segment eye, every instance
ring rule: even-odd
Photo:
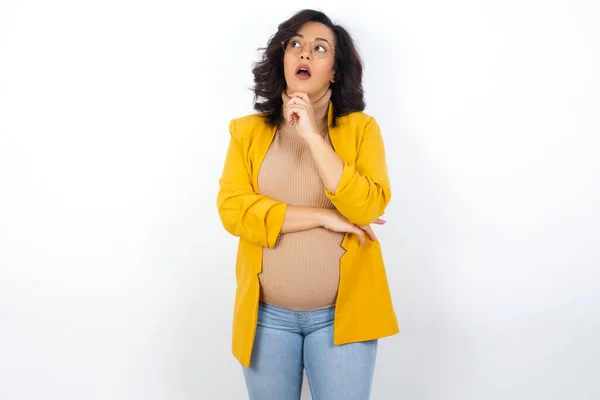
[[[322,54],[326,53],[330,50],[328,44],[320,41],[319,41],[312,44],[312,48],[313,52],[317,52]]]
[[[299,42],[294,40],[293,39],[290,43],[290,47],[295,48],[296,48],[301,46]]]

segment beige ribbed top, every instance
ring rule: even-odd
[[[344,234],[320,228],[305,231],[281,234],[274,248],[263,248],[263,266],[259,278],[261,287],[260,300],[268,304],[298,311],[314,310],[334,306],[337,295],[340,260],[345,251],[341,246]],[[285,120],[278,129],[259,171],[258,186],[261,193],[276,200],[285,202],[293,206],[299,206],[325,208],[335,208],[325,194],[324,186],[312,157],[311,152],[304,140],[298,135],[294,126]],[[327,114],[329,101],[331,94],[331,90],[312,105],[322,134],[329,145],[331,145],[327,128]],[[282,95],[284,107],[290,99],[283,91]]]

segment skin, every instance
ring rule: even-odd
[[[301,52],[296,54],[284,53],[284,73],[286,81],[286,92],[290,98],[287,106],[284,110],[284,117],[295,127],[298,134],[308,145],[315,161],[317,168],[326,188],[332,193],[336,192],[343,170],[343,162],[320,134],[312,106],[312,102],[318,100],[329,90],[330,84],[335,81],[334,58],[334,50],[330,51],[325,58],[314,57],[307,43],[315,41],[315,45],[327,41],[335,49],[335,35],[331,29],[319,22],[307,22],[298,31],[301,40],[306,43]],[[366,236],[374,241],[378,240],[370,226],[358,226],[351,223],[340,213],[334,209],[288,206],[286,215],[281,232],[286,233],[301,231],[319,227],[323,227],[332,231],[355,234],[359,236],[361,245],[365,244]],[[296,75],[296,71],[299,64],[305,64],[309,66],[311,73],[311,78],[304,80],[299,79]],[[386,221],[378,218],[373,224],[383,225]]]
[[[301,54],[290,54],[286,52],[284,56],[284,73],[287,87],[285,92],[289,95],[294,94],[305,94],[309,100],[315,100],[321,98],[327,91],[330,85],[334,80],[335,73],[334,66],[334,55],[336,42],[335,35],[331,29],[321,23],[315,22],[307,22],[298,31],[299,37],[291,38],[301,40],[306,44]],[[332,49],[325,58],[313,57],[307,44],[314,41],[317,44],[325,46],[329,44],[329,49]],[[296,77],[296,69],[298,65],[303,63],[309,65],[311,72],[311,78],[307,80],[301,80]]]

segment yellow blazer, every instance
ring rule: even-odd
[[[224,228],[239,239],[236,263],[236,277],[237,285],[233,315],[232,354],[243,365],[249,368],[253,346],[257,321],[260,289],[258,275],[262,269],[262,247],[274,248],[286,214],[287,204],[260,194],[258,188],[259,169],[277,129],[268,126],[258,113],[231,120],[229,126],[230,140],[217,197],[217,208]],[[331,193],[324,187],[325,193],[339,212],[356,225],[368,225],[382,215],[391,198],[391,192],[383,141],[379,126],[374,118],[362,112],[355,112],[339,118],[337,126],[332,128],[332,105],[330,101],[328,117],[329,132],[333,148],[344,162],[342,176],[336,193]],[[368,239],[362,247],[356,234],[346,234],[341,246],[346,250],[340,262],[340,278],[334,318],[334,345],[386,337],[400,332],[393,306],[379,242]]]

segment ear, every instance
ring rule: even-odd
[[[331,83],[334,83],[335,81],[335,73],[334,71],[330,80]]]

